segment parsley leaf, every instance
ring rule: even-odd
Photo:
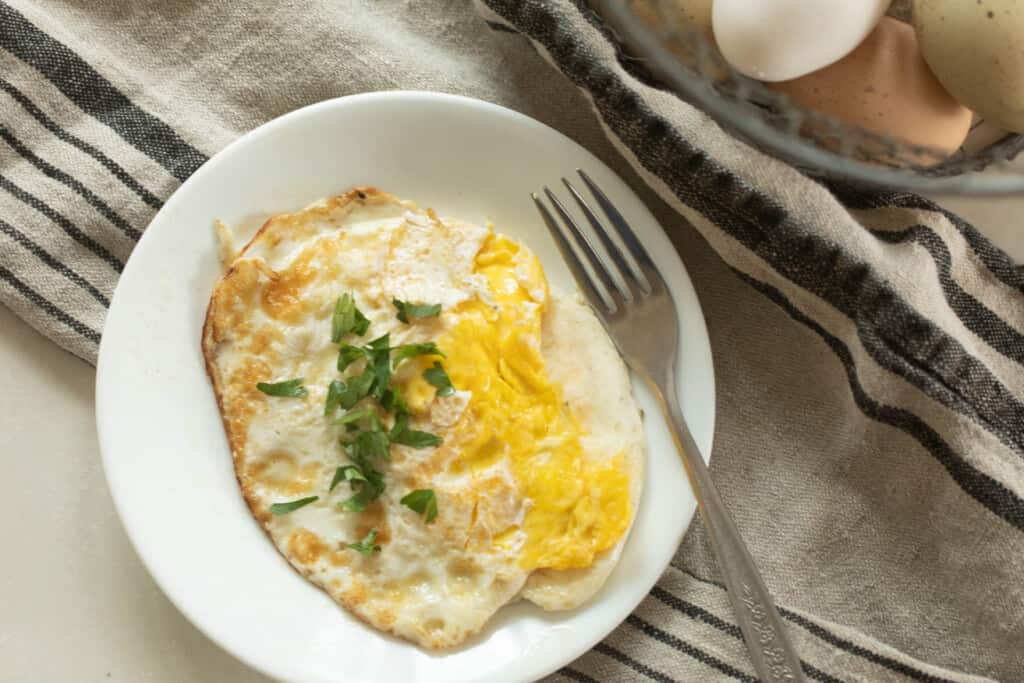
[[[416,489],[405,496],[399,501],[404,505],[418,513],[425,516],[424,522],[429,523],[437,517],[437,506],[436,497],[434,491],[430,489]]]
[[[395,353],[391,364],[395,369],[403,361],[409,358],[424,355],[436,355],[445,358],[445,354],[440,350],[434,342],[425,342],[421,343],[404,344],[392,349]]]
[[[435,447],[439,445],[443,442],[442,438],[436,435],[422,431],[408,429],[408,413],[404,412],[399,412],[396,416],[395,422],[388,436],[389,440],[393,443],[404,445],[414,448],[420,448]]]
[[[331,338],[332,342],[337,343],[349,332],[354,332],[361,337],[368,330],[369,321],[358,308],[352,295],[345,292],[336,302],[332,318],[332,329]]]
[[[370,342],[366,350],[370,357],[370,361],[367,367],[368,371],[372,370],[374,377],[372,387],[369,392],[376,400],[381,400],[387,390],[391,377],[391,367],[389,363],[390,351],[391,351],[389,334],[386,334]]]
[[[375,379],[375,375],[369,367],[362,374],[352,377],[346,382],[337,380],[342,386],[338,396],[337,403],[343,410],[349,410],[357,403],[369,394]]]
[[[355,422],[363,418],[368,417],[373,414],[371,410],[367,409],[362,409],[364,410],[351,411],[344,414],[340,417],[333,421],[335,425],[343,425]]]
[[[303,385],[304,378],[301,377],[293,379],[274,383],[267,383],[261,382],[256,385],[258,390],[270,396],[301,398],[307,396],[308,392]]]
[[[343,481],[354,482],[366,482],[367,480],[360,469],[354,465],[344,465],[346,466],[337,467],[329,487],[329,492],[333,490],[337,485]]]
[[[270,512],[275,515],[281,515],[289,513],[305,506],[318,500],[319,496],[312,496],[288,502],[280,503],[275,503],[270,506]]]
[[[397,319],[402,322],[407,324],[410,322],[409,318],[420,318],[435,317],[439,315],[441,311],[441,304],[425,305],[417,305],[402,301],[393,298],[393,304],[397,310]]]
[[[399,387],[390,387],[384,394],[381,400],[382,405],[388,412],[393,411],[397,413],[408,413],[408,407],[402,396]]]
[[[324,416],[330,416],[336,410],[340,402],[341,397],[346,388],[346,384],[340,380],[333,380],[329,385],[324,408]]]
[[[412,430],[407,429],[397,434],[391,436],[391,442],[419,449],[439,446],[443,443],[443,439],[436,435],[424,431]]]
[[[348,499],[337,504],[337,508],[344,512],[361,512],[374,500],[380,496],[384,489],[383,475],[367,463],[363,462],[359,465],[344,466],[338,470],[344,470],[341,475],[343,479],[348,481],[355,494]],[[337,470],[334,478],[338,477]]]
[[[362,347],[346,344],[342,344],[339,350],[339,354],[337,362],[337,370],[342,373],[349,365],[358,360],[365,357],[369,357],[367,351]]]
[[[455,389],[452,384],[449,377],[440,362],[434,362],[432,367],[427,369],[422,373],[424,378],[428,383],[437,388],[437,396],[448,396],[455,393]]]
[[[382,431],[360,431],[351,444],[350,457],[357,463],[362,461],[371,462],[376,459],[389,459],[389,443],[388,436]]]
[[[376,529],[371,529],[369,533],[361,540],[354,543],[349,543],[346,547],[353,549],[357,551],[364,556],[368,557],[374,552],[381,552],[381,546],[375,543],[378,533]]]

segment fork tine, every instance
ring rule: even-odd
[[[632,301],[632,295],[624,296],[605,267],[607,262],[595,249],[594,243],[588,235],[580,229],[575,220],[571,217],[563,204],[546,185],[543,190],[561,219],[561,224],[573,237],[569,240],[577,246],[577,257],[581,258],[591,277],[591,281],[601,287],[608,295],[613,304],[618,305],[618,301],[615,295],[616,291],[628,301]]]
[[[630,303],[635,297],[633,291],[627,283],[627,272],[629,276],[629,281],[640,288],[640,283],[624,261],[621,250],[612,242],[608,233],[581,193],[563,176],[562,181],[584,214],[601,241],[604,249],[600,249],[591,243],[592,250],[598,253],[606,270],[622,296]],[[589,244],[590,236],[586,235]],[[611,260],[605,258],[606,253]]]
[[[575,169],[582,179],[614,228],[624,248],[619,250],[623,255],[629,270],[644,292],[648,294],[654,289],[644,273],[645,268],[657,273],[651,258],[621,214],[586,172],[581,169]],[[605,233],[600,233],[603,239],[609,236]]]
[[[602,282],[591,276],[582,262],[578,257],[576,251],[560,225],[540,199],[535,192],[530,194],[563,258],[570,270],[578,286],[594,309],[601,314],[613,314],[617,311],[618,306]],[[571,226],[571,221],[565,213],[563,208],[563,216]],[[554,203],[556,210],[560,207],[556,199]],[[545,188],[550,199],[550,191]]]

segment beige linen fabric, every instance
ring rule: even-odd
[[[812,681],[1014,681],[1024,679],[1024,343],[1024,279],[1009,260],[966,225],[916,197],[875,195],[814,182],[727,136],[698,111],[646,83],[643,74],[619,61],[614,42],[581,3],[485,0],[477,6],[450,0],[239,3],[6,0],[0,11],[0,300],[59,345],[92,364],[117,275],[152,215],[191,172],[237,136],[281,114],[326,98],[380,89],[424,89],[474,96],[511,107],[565,132],[618,171],[650,206],[676,244],[702,300],[715,357],[718,397],[713,473],[782,608]],[[549,680],[654,681],[754,680],[702,527],[695,523],[663,579],[632,617],[589,653]]]

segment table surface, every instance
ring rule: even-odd
[[[48,342],[0,305],[0,386],[0,430],[9,440],[0,463],[0,479],[10,484],[0,522],[7,560],[0,568],[0,677],[4,682],[91,681],[256,683],[269,680],[234,660],[195,629],[160,592],[137,558],[116,515],[103,477],[94,422],[94,369]],[[1024,198],[939,201],[969,219],[1020,262],[1024,262],[1024,228],[1019,227]]]

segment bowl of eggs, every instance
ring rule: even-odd
[[[812,174],[871,187],[937,193],[994,194],[1024,191],[1024,177],[1007,166],[1024,146],[1024,49],[1024,7],[1013,0],[771,0],[754,3],[744,0],[595,0],[594,7],[621,41],[621,49],[684,99],[702,109],[732,134]]]

